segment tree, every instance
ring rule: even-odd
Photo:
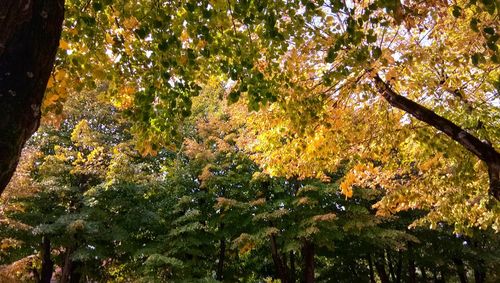
[[[27,139],[37,130],[41,115],[41,105],[47,83],[53,67],[61,33],[64,11],[64,0],[53,1],[49,0],[33,1],[6,0],[0,5],[0,74],[0,98],[1,102],[0,110],[3,114],[0,123],[0,130],[2,134],[0,138],[0,193],[4,190],[16,168],[22,149]]]

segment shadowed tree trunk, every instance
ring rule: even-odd
[[[315,254],[314,248],[314,244],[308,240],[304,240],[302,246],[302,252],[304,263],[304,275],[303,273],[305,283],[314,283],[315,281],[315,277],[314,252]]]
[[[496,200],[500,200],[500,154],[489,144],[480,140],[449,120],[436,114],[435,112],[405,97],[398,94],[385,82],[377,75],[374,78],[378,93],[383,96],[390,105],[404,111],[419,120],[441,131],[460,144],[466,149],[480,159],[485,162],[488,168],[490,186],[488,191]]]
[[[415,283],[417,282],[416,271],[414,256],[413,245],[411,242],[408,242],[407,246],[408,250],[408,283]]]
[[[274,235],[270,235],[271,245],[271,252],[274,264],[277,274],[278,278],[280,279],[282,283],[289,283],[290,281],[288,277],[286,265],[284,263],[279,253],[277,244],[276,239]]]
[[[453,261],[455,265],[458,277],[459,277],[461,283],[467,283],[467,278],[463,261],[459,258],[454,258]]]
[[[40,119],[40,108],[45,89],[54,64],[55,57],[60,38],[64,13],[64,0],[0,0],[0,114],[0,172],[0,194],[4,190],[16,168],[21,151],[27,139],[37,130]]]
[[[375,280],[375,276],[373,267],[373,263],[371,257],[371,256],[369,253],[367,256],[367,260],[369,269],[370,283],[374,283],[376,282]]]
[[[226,248],[226,243],[225,238],[222,238],[220,241],[220,246],[218,263],[217,267],[216,278],[217,280],[222,281],[224,276],[223,275],[224,268],[224,264]],[[220,230],[222,230],[224,228],[224,224],[222,223],[220,226]]]
[[[38,282],[45,283],[50,283],[51,281],[53,271],[53,267],[54,263],[51,259],[51,244],[49,239],[45,236],[44,236],[42,240],[41,249],[41,256],[42,260],[40,276],[40,281]]]
[[[376,260],[375,263],[375,267],[377,271],[381,283],[390,283],[389,277],[387,273],[383,262],[379,260]],[[383,253],[381,259],[384,260],[384,256]]]

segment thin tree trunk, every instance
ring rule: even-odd
[[[295,260],[295,256],[293,251],[290,251],[290,282],[295,283],[296,281],[296,273]]]
[[[484,260],[479,260],[478,264],[474,267],[474,275],[475,283],[484,283],[486,279],[486,275],[484,263]]]
[[[375,260],[375,266],[381,283],[390,283],[389,277],[387,273],[384,265],[382,262]],[[382,258],[384,258],[384,256],[382,253]]]
[[[415,283],[417,282],[416,271],[414,256],[413,245],[410,241],[407,245],[408,249],[408,283]]]
[[[400,283],[401,282],[402,268],[402,255],[400,250],[398,253],[398,258],[396,266],[396,270],[395,275],[396,275],[395,280],[396,283]]]
[[[304,240],[302,246],[302,252],[304,263],[304,275],[303,273],[304,281],[306,283],[314,283],[315,281],[315,274],[314,255],[315,253],[314,248],[314,244],[308,240]]]
[[[465,130],[446,118],[440,116],[431,110],[405,97],[398,94],[385,82],[377,75],[373,78],[378,92],[381,95],[393,106],[408,113],[417,119],[441,131],[460,144],[466,149],[475,155],[481,160],[485,162],[488,168],[490,185],[489,192],[495,199],[500,200],[500,154],[489,144],[480,140],[476,137],[472,135]]]
[[[387,261],[388,266],[389,270],[390,279],[392,282],[396,282],[396,278],[394,269],[392,257],[390,255],[388,251],[386,251]]]
[[[219,259],[217,267],[216,278],[217,280],[222,281],[224,276],[223,275],[224,262],[225,258],[226,242],[224,238],[223,237],[220,241],[220,248]]]
[[[42,238],[41,251],[41,256],[42,264],[41,262],[40,282],[43,283],[50,283],[52,276],[54,263],[51,259],[51,243],[49,238],[45,236]]]
[[[428,283],[426,271],[424,267],[422,266],[420,266],[420,268],[422,276],[422,282],[426,283],[427,281]]]
[[[64,0],[0,0],[0,114],[0,172],[0,195],[8,183],[17,165],[22,148],[29,137],[37,130],[40,119],[40,107],[49,77],[53,67],[56,53],[59,44],[64,14]]]
[[[462,259],[458,258],[454,258],[453,261],[455,265],[457,274],[461,283],[468,283],[467,278],[465,270],[465,267],[463,262]]]
[[[367,260],[369,269],[370,283],[375,283],[375,277],[373,265],[372,259],[370,254],[367,255]]]

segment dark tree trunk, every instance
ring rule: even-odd
[[[422,276],[422,282],[428,282],[427,277],[426,271],[424,267],[421,266],[420,268]]]
[[[411,242],[408,242],[408,246],[407,244],[408,250],[408,283],[415,283],[417,282],[416,271],[414,256],[413,246]]]
[[[27,139],[37,130],[40,119],[40,108],[45,89],[54,64],[55,57],[60,38],[64,13],[64,0],[0,0],[0,114],[0,172],[0,195],[8,183],[17,165],[21,151]]]
[[[367,256],[367,260],[369,269],[370,283],[374,283],[376,282],[375,280],[375,276],[373,267],[373,263],[371,257],[371,256],[369,253]]]
[[[81,262],[73,262],[71,267],[70,278],[69,283],[79,283],[82,275],[79,269]]]
[[[225,256],[226,246],[226,242],[224,238],[220,240],[220,244],[219,259],[217,267],[216,275],[216,279],[220,281],[222,281],[224,276],[223,277],[223,272]]]
[[[290,282],[288,278],[287,271],[287,269],[279,253],[277,244],[276,239],[274,235],[270,235],[271,245],[271,252],[274,264],[277,274],[278,278],[280,279],[282,283],[288,283]]]
[[[303,273],[304,281],[306,283],[314,283],[315,281],[315,274],[314,255],[315,253],[314,248],[314,244],[308,240],[304,240],[302,246],[302,252],[304,264],[304,275]]]
[[[44,283],[50,283],[51,281],[53,270],[54,263],[51,259],[51,243],[49,239],[45,236],[44,236],[42,240],[41,249],[41,261],[42,261],[41,265],[40,280],[39,282]]]
[[[395,274],[395,281],[393,282],[399,283],[401,282],[402,268],[402,255],[400,250],[398,253],[398,257]]]
[[[488,168],[490,185],[489,192],[495,199],[500,200],[500,154],[489,144],[480,140],[476,137],[472,135],[465,130],[446,118],[440,116],[431,110],[405,97],[398,94],[385,82],[378,76],[378,75],[374,78],[378,93],[384,97],[391,105],[408,113],[417,119],[441,131],[460,144],[467,150],[475,155],[481,160],[485,162]]]
[[[60,283],[69,283],[72,276],[72,274],[74,270],[74,263],[72,259],[71,259],[74,248],[67,248],[64,257],[64,259],[61,276]]]
[[[474,267],[474,275],[475,283],[484,283],[486,279],[486,273],[485,269],[484,262],[483,260],[479,260],[478,264]]]
[[[295,283],[296,281],[296,273],[295,260],[295,256],[293,251],[291,251],[290,254],[290,282]]]
[[[459,258],[454,258],[453,261],[455,265],[457,274],[461,283],[467,283],[467,278],[463,261]]]
[[[384,264],[380,261],[375,260],[375,266],[379,277],[381,282],[382,283],[390,283],[389,277],[385,269],[385,268]],[[383,259],[383,254],[382,257]]]

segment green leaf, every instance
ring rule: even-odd
[[[330,47],[328,50],[326,58],[326,62],[329,63],[335,62],[334,61],[337,55],[336,51],[334,47]]]
[[[462,10],[459,6],[455,5],[454,4],[452,13],[455,18],[457,18],[461,16],[461,10]]]
[[[473,31],[478,32],[479,32],[478,25],[478,20],[476,18],[472,18],[470,22],[470,26]]]
[[[491,35],[495,34],[495,30],[494,27],[487,27],[483,29],[484,32]]]

